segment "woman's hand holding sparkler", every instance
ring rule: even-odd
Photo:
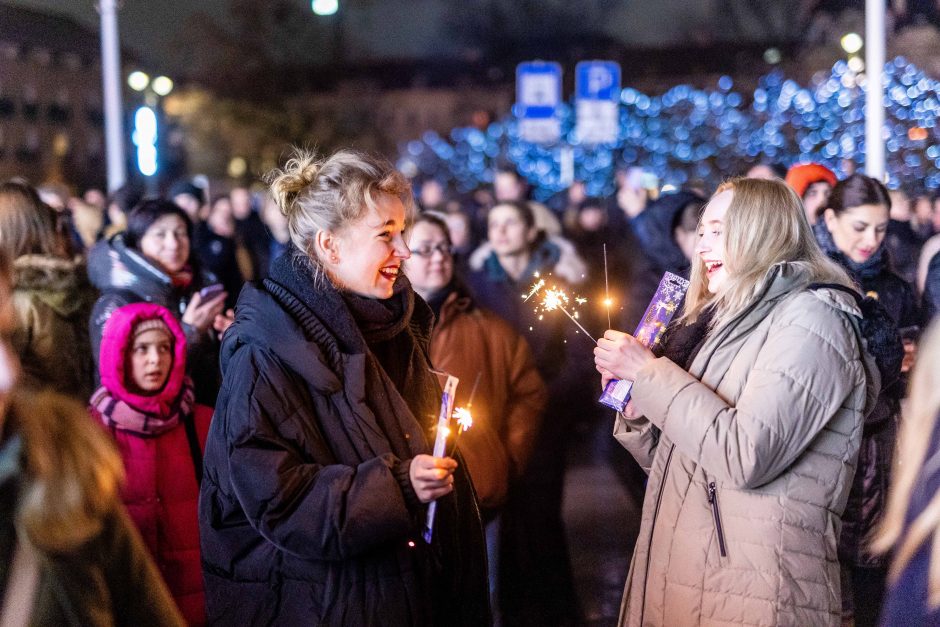
[[[453,474],[457,467],[457,462],[449,457],[435,457],[424,454],[419,454],[412,459],[409,471],[409,478],[419,500],[423,503],[428,503],[450,493],[453,489],[454,478]]]
[[[640,369],[655,358],[650,349],[628,334],[613,330],[608,330],[598,341],[594,351],[596,368],[604,376],[612,374],[612,378],[634,381]]]

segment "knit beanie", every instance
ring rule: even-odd
[[[133,328],[132,334],[132,339],[136,339],[136,337],[148,331],[155,330],[159,331],[165,334],[170,340],[172,342],[174,338],[172,332],[162,318],[149,318],[151,319],[140,320]]]
[[[817,163],[807,163],[792,166],[787,173],[785,182],[802,198],[811,185],[818,182],[827,182],[832,188],[836,185],[837,179],[834,173],[826,167]]]

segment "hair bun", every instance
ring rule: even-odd
[[[275,169],[265,176],[265,180],[269,185],[271,193],[283,214],[288,215],[292,211],[295,200],[302,192],[316,181],[322,165],[315,153],[296,148],[294,152],[282,169]]]

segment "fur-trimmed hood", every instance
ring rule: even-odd
[[[39,300],[63,317],[71,317],[84,308],[88,308],[89,295],[93,289],[88,280],[85,266],[80,257],[65,259],[44,255],[24,255],[15,260],[13,266],[13,286],[15,291],[30,292]]]

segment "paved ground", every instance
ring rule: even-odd
[[[616,624],[621,597],[638,528],[639,508],[613,470],[608,452],[610,443],[619,447],[610,435],[611,428],[607,420],[588,433],[582,433],[573,444],[569,457],[569,470],[566,478],[564,512],[572,561],[572,566],[586,624],[592,627],[604,627]]]

